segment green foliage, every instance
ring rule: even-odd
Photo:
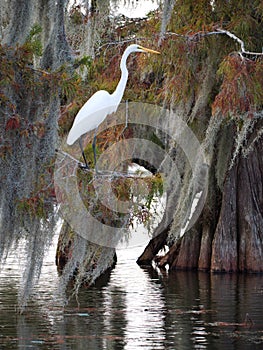
[[[61,69],[50,77],[52,78],[50,79],[54,78],[57,83],[57,85],[53,87],[55,88],[59,88],[61,91],[61,96],[62,96],[64,100],[68,101],[73,99],[76,95],[79,89],[79,88],[81,81],[80,77],[75,73],[76,74],[72,74],[66,69]]]
[[[41,26],[37,24],[35,24],[30,31],[29,35],[27,37],[26,41],[24,45],[24,48],[31,52],[32,54],[38,56],[36,57],[40,57],[42,54],[43,49],[40,37],[42,30]]]
[[[177,0],[174,9],[168,29],[169,30],[183,33],[188,32],[194,32],[199,31],[211,25],[212,21],[212,17],[213,15],[211,1],[203,0],[194,1],[192,0]]]
[[[92,58],[89,56],[83,56],[80,58],[75,60],[74,65],[73,63],[74,68],[80,67],[84,67],[83,66],[89,69],[91,67],[92,63]]]
[[[140,177],[142,176],[139,174],[131,177],[123,175],[108,177],[106,176],[96,177],[96,187],[100,181],[102,186],[112,191],[117,201],[128,202],[130,203],[132,209],[128,216],[127,225],[131,225],[136,221],[143,223],[147,223],[152,217],[153,213],[151,213],[152,205],[156,202],[157,198],[163,195],[163,182],[162,178],[158,173],[154,176]],[[108,198],[108,194],[104,193],[105,198],[102,197],[102,193],[101,192],[99,198],[93,185],[94,181],[92,174],[79,170],[78,174],[79,184],[79,189],[83,202],[89,211],[95,217],[103,223],[108,222],[108,224],[118,227],[123,225],[123,220],[124,214],[117,210],[118,211],[111,210],[102,203],[107,203]]]
[[[163,195],[163,181],[161,176],[159,175],[161,174],[158,174],[148,179],[148,188],[150,188],[150,190],[148,196],[147,196],[145,205],[148,210],[150,210],[153,202],[154,200],[154,198],[159,197]]]
[[[262,0],[253,0],[249,1],[243,0],[238,0],[236,1],[215,1],[215,21],[219,21],[225,25],[227,30],[234,32],[237,36],[241,37],[243,41],[247,43],[251,50],[256,50],[261,51],[262,42],[261,42],[263,26],[262,21]]]
[[[27,40],[25,41],[31,41],[36,38],[34,37],[42,32],[42,29],[40,25],[38,24],[34,24],[27,37]]]

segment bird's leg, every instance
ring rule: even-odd
[[[122,130],[120,134],[119,133],[119,137],[122,136],[128,125],[128,120],[129,116],[128,109],[129,108],[128,104],[128,100],[126,100],[126,104],[125,115],[126,116],[125,125]]]
[[[94,166],[96,169],[96,163],[97,159],[96,154],[96,139],[97,133],[97,129],[96,127],[94,134],[93,143],[92,141],[92,146],[94,158]]]
[[[124,131],[126,129],[128,124],[129,110],[128,100],[126,100],[126,121]]]
[[[83,165],[79,166],[83,169],[89,169],[89,168],[86,158],[82,144],[82,135],[79,139],[79,144],[82,154],[85,164],[83,167]]]

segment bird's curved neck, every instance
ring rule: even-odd
[[[124,93],[125,88],[127,83],[128,77],[128,71],[126,66],[126,62],[128,57],[130,53],[129,51],[125,51],[122,57],[120,65],[121,73],[121,77],[119,82],[115,90],[112,95],[116,98],[116,102],[119,104],[120,103]]]

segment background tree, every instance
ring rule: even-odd
[[[75,62],[74,53],[68,42],[65,29],[65,20],[67,16],[72,21],[72,15],[67,12],[67,1],[60,0],[55,3],[51,1],[33,1],[21,2],[13,0],[7,6],[5,2],[1,8],[1,53],[0,64],[1,68],[0,79],[1,99],[0,164],[1,168],[0,185],[0,205],[1,209],[0,222],[0,258],[6,256],[15,243],[24,240],[28,263],[25,269],[20,291],[19,302],[20,306],[24,306],[40,273],[44,254],[52,240],[56,230],[56,224],[58,219],[53,184],[53,171],[55,156],[55,150],[58,145],[58,124],[61,106],[72,98],[78,89],[80,78],[73,70],[74,63],[78,68],[82,62]],[[61,284],[64,289],[69,278],[73,276],[77,264],[99,253],[98,247],[89,247],[88,242],[78,237],[74,247],[76,253],[61,279]],[[107,254],[104,254],[105,265],[102,264],[102,273],[107,265]],[[109,253],[109,261],[112,265],[114,252]]]

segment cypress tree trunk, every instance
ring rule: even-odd
[[[249,138],[249,143],[254,143],[252,149],[245,158],[241,153],[235,163],[227,175],[224,186],[221,209],[215,234],[212,247],[211,270],[218,271],[263,272],[263,225],[263,176],[262,169],[263,161],[262,157],[263,143],[262,136],[255,142],[256,133],[262,126],[262,122],[258,122]]]

